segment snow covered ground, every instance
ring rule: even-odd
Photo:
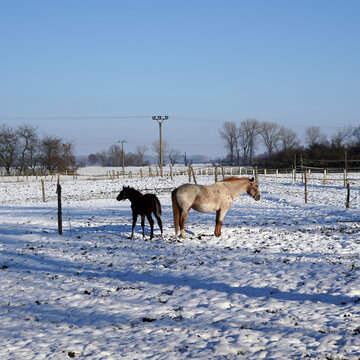
[[[292,184],[289,179],[277,182],[272,177],[260,178],[261,200],[257,203],[245,193],[237,199],[225,218],[221,238],[213,237],[215,215],[190,212],[186,226],[189,238],[175,240],[173,233],[170,190],[189,180],[186,175],[173,178],[156,178],[101,180],[61,180],[63,200],[63,236],[57,234],[57,213],[56,182],[45,181],[46,203],[42,202],[41,180],[15,181],[0,180],[0,359],[7,359],[264,359],[360,359],[360,179],[352,185],[350,210],[345,208],[346,190],[341,184],[325,186],[314,182],[309,185],[308,205],[304,203],[304,187],[301,183]],[[131,185],[145,192],[156,192],[162,204],[165,240],[161,240],[158,227],[155,223],[155,238],[150,242],[148,223],[146,229],[147,237],[143,240],[139,220],[134,240],[128,240],[131,229],[130,202],[116,202],[116,196],[123,185]],[[198,183],[213,183],[213,176],[197,176]]]

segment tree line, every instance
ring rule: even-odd
[[[119,145],[113,144],[106,150],[89,155],[87,161],[89,165],[111,166],[116,167],[121,167],[124,163],[124,166],[142,166],[149,165],[150,161],[146,157],[146,152],[150,149],[145,145],[137,145],[134,152],[127,152]],[[166,141],[162,141],[163,162],[165,163],[168,161],[173,165],[181,161],[186,162],[186,154],[184,160],[184,157],[178,149],[170,148]],[[156,153],[156,158],[160,161],[160,145],[159,140],[153,142],[152,149]]]
[[[293,167],[301,162],[308,166],[329,167],[344,167],[344,160],[348,161],[349,165],[353,167],[360,164],[360,126],[339,128],[330,138],[317,126],[306,127],[304,141],[302,145],[297,134],[292,130],[272,122],[261,122],[256,119],[247,119],[237,124],[233,122],[224,122],[219,132],[229,155],[220,162],[233,166],[248,165],[269,168],[276,168]],[[47,135],[41,137],[36,127],[24,124],[14,128],[2,123],[0,127],[0,168],[7,174],[15,173],[22,174],[49,173],[55,172],[76,171],[78,166],[74,154],[74,147],[72,143],[61,138]],[[134,152],[123,152],[121,146],[112,144],[108,149],[88,156],[87,163],[91,165],[110,166],[143,166],[149,164],[149,158],[145,156],[149,148],[144,145],[138,145]],[[163,141],[162,145],[164,162],[168,161],[172,164],[179,163],[188,163],[186,153],[182,154],[179,150],[170,148],[167,142]],[[158,140],[151,145],[158,159],[160,158],[160,145]],[[260,145],[265,149],[265,153],[256,155]]]
[[[41,137],[35,127],[28,125],[21,125],[15,128],[2,124],[0,127],[0,168],[4,169],[7,174],[15,173],[22,174],[51,173],[56,172],[75,171],[77,167],[75,157],[73,153],[73,144],[60,138],[46,135]]]
[[[230,165],[253,165],[264,167],[293,167],[302,162],[309,166],[330,167],[343,167],[345,159],[350,163],[360,163],[360,126],[356,127],[343,127],[338,129],[330,138],[317,126],[309,126],[305,130],[304,144],[301,144],[297,134],[293,130],[272,122],[261,122],[256,119],[247,119],[237,124],[234,122],[225,122],[219,131],[220,135],[223,140],[228,153],[225,162]],[[255,156],[256,151],[261,144],[265,150],[264,154]]]
[[[41,137],[37,128],[30,125],[24,124],[17,127],[12,127],[6,124],[0,124],[0,171],[9,174],[33,174],[73,172],[84,163],[77,163],[74,153],[74,147],[73,143],[58,137],[46,135]],[[91,154],[87,157],[87,164],[94,165],[120,167],[124,164],[124,166],[142,166],[150,164],[146,158],[146,152],[150,149],[145,145],[137,145],[135,152],[124,152],[119,145],[115,144],[109,146],[108,150],[103,150],[97,153]],[[163,140],[162,145],[164,164],[167,160],[172,164],[182,161],[186,161],[179,150],[170,148],[167,142]],[[160,145],[158,140],[153,142],[152,149],[155,153],[158,160],[160,157]]]

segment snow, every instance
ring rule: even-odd
[[[57,210],[56,179],[47,178],[45,182],[46,202],[42,202],[40,178],[0,179],[0,359],[200,359],[360,359],[360,200],[359,176],[352,175],[350,210],[345,208],[346,190],[340,178],[326,186],[314,177],[308,186],[308,204],[304,204],[304,185],[299,182],[292,183],[289,175],[275,180],[274,176],[259,177],[262,199],[256,202],[246,194],[239,196],[226,215],[220,239],[214,236],[215,214],[190,212],[186,224],[188,239],[174,239],[170,190],[188,181],[188,176],[143,178],[89,179],[85,176],[61,178],[63,209],[63,235],[57,235]],[[146,239],[142,238],[139,220],[133,241],[127,238],[131,232],[130,202],[116,202],[116,196],[124,184],[148,192],[157,193],[162,205],[165,240],[161,240],[159,230],[155,221],[155,238],[149,241],[149,226],[146,222]],[[198,183],[207,184],[214,182],[213,176],[197,176]]]

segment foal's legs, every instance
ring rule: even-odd
[[[153,214],[154,214],[158,223],[161,233],[161,237],[164,241],[164,235],[162,229],[162,224],[161,217],[156,215],[155,211]]]
[[[144,238],[145,236],[145,215],[142,214],[141,216],[141,220],[142,232]]]
[[[162,224],[162,222],[161,217],[156,216],[155,212],[154,214],[157,220],[157,222],[161,231],[161,238],[164,239]]]
[[[130,238],[131,239],[133,238],[134,234],[134,230],[138,215],[136,212],[133,212],[133,216],[132,227],[132,232]]]
[[[153,233],[154,221],[152,218],[151,213],[147,213],[149,214],[146,214],[146,216],[149,222],[151,229],[150,239],[154,238],[153,237]]]

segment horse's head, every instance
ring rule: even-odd
[[[254,182],[254,178],[250,178],[252,179],[249,179],[249,185],[247,189],[247,193],[251,196],[257,201],[260,200],[260,192],[259,188],[258,183]]]
[[[118,202],[119,201],[128,199],[128,194],[130,187],[128,186],[123,186],[123,188],[117,197]]]

